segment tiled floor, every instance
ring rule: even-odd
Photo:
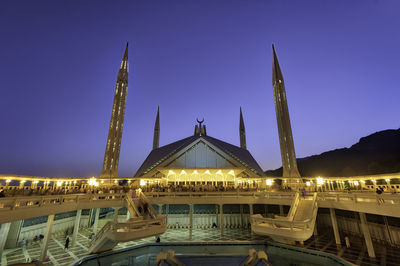
[[[298,245],[301,247],[323,251],[334,254],[358,265],[400,265],[400,259],[397,257],[400,253],[400,249],[396,249],[387,247],[374,243],[377,258],[374,260],[369,259],[363,239],[354,237],[350,238],[351,248],[336,245],[333,237],[333,233],[326,229],[323,235],[313,237],[305,242],[304,246]],[[161,237],[161,242],[202,241],[212,242],[219,241],[265,240],[265,237],[253,235],[249,230],[233,229],[224,229],[224,236],[221,236],[219,229],[193,229],[192,238],[189,239],[189,229],[169,229]],[[92,233],[90,229],[83,229],[78,233],[77,246],[71,247],[68,251],[64,251],[64,247],[65,239],[63,234],[54,234],[49,242],[48,253],[50,257],[50,261],[46,265],[70,265],[86,255],[89,244],[88,236]],[[13,250],[6,250],[4,257],[6,258],[8,265],[33,259],[37,259],[40,254],[40,243],[35,243],[28,246],[25,252],[20,248]],[[155,237],[150,237],[139,240],[119,244],[115,249],[119,249],[141,244],[155,241]],[[100,220],[99,229],[106,221]]]

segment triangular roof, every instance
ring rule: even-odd
[[[203,139],[210,144],[215,146],[221,150],[243,166],[259,176],[263,176],[264,172],[253,157],[248,150],[239,147],[220,140],[209,136],[203,135],[195,135],[180,140],[153,150],[150,153],[138,170],[134,176],[137,177],[143,176],[161,164],[166,161],[174,155],[196,142],[200,139]]]

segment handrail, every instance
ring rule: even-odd
[[[283,229],[282,227],[286,227],[284,228],[292,231],[296,229],[303,229],[305,230],[311,228],[311,225],[313,221],[314,217],[316,217],[318,209],[317,197],[317,193],[315,192],[314,192],[312,202],[313,200],[313,205],[312,207],[313,209],[311,218],[308,218],[302,221],[293,221],[293,219],[287,219],[287,217],[273,218],[269,218],[259,217],[255,216],[251,217],[251,222],[254,223],[266,223],[270,224],[274,227],[279,227]],[[293,205],[297,203],[295,202],[294,201]],[[297,209],[297,206],[296,208],[293,209]],[[298,210],[294,211],[295,212]]]

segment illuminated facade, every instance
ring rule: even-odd
[[[229,185],[236,186],[242,183],[248,183],[262,185],[263,171],[247,149],[230,144],[215,138],[211,137],[206,134],[205,125],[195,126],[195,133],[194,135],[167,145],[153,149],[134,176],[136,178],[140,178],[142,185],[149,183],[174,184],[198,184]],[[242,126],[240,126],[240,135],[242,141]],[[155,130],[155,139],[159,131]],[[241,125],[244,123],[241,115]]]
[[[124,118],[128,85],[128,45],[127,43],[123,58],[121,64],[117,78],[112,111],[109,130],[106,146],[106,149],[104,159],[103,168],[101,173],[101,177],[118,177],[118,168],[119,158],[122,136]]]
[[[296,158],[293,140],[291,127],[288,108],[286,94],[283,77],[276,54],[273,45],[273,72],[272,79],[275,105],[278,129],[280,146],[282,162],[283,172],[283,178],[300,178],[300,175],[297,166]]]

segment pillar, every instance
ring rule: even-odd
[[[44,261],[47,255],[47,250],[49,241],[51,237],[52,228],[54,219],[54,214],[50,215],[49,214],[48,219],[46,225],[45,233],[44,234],[44,238],[42,243],[40,259],[39,259],[40,261]]]
[[[224,233],[224,229],[223,216],[223,204],[221,204],[219,205],[220,213],[220,225],[221,235],[222,237]]]
[[[162,204],[158,204],[158,214],[162,214],[162,207],[163,205]]]
[[[189,204],[190,210],[190,215],[189,219],[190,217],[189,233],[189,239],[192,239],[192,235],[193,221],[193,204]]]
[[[126,220],[129,220],[130,218],[130,213],[128,207],[127,209]]]
[[[242,230],[244,222],[243,221],[243,204],[240,204],[240,227]]]
[[[335,240],[337,245],[341,245],[341,243],[339,231],[338,227],[337,220],[335,212],[335,209],[331,208],[330,209],[330,213],[332,225],[334,232]]]
[[[169,204],[166,204],[166,215],[165,213],[166,219],[166,225],[168,228],[168,220],[169,208]]]
[[[284,214],[283,205],[279,205],[280,215],[280,216],[284,216]]]
[[[119,207],[115,207],[114,209],[114,213],[113,220],[114,222],[118,222],[118,212],[120,208]]]
[[[82,210],[77,210],[74,226],[74,228],[72,238],[71,245],[72,247],[75,246],[75,241],[76,243],[77,236],[79,229],[80,222]]]
[[[366,244],[369,257],[374,258],[376,257],[375,254],[373,245],[370,233],[367,222],[365,213],[361,213],[360,211],[359,215],[360,215],[361,226]]]
[[[8,223],[1,224],[0,233],[1,238],[0,239],[0,261],[1,261],[3,253],[4,248],[7,240],[10,227],[11,223],[10,222]],[[1,262],[1,265],[3,265],[3,262]]]
[[[254,215],[253,214],[253,204],[249,204],[249,208],[250,216]]]
[[[93,232],[96,234],[97,233],[98,225],[100,210],[98,207],[95,211],[95,219],[93,227]]]

